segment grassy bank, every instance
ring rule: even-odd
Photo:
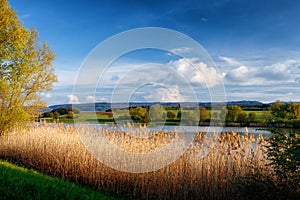
[[[45,175],[34,170],[29,170],[25,168],[17,166],[6,161],[0,160],[0,199],[31,199],[43,199],[47,200],[60,199],[91,199],[89,200],[101,199],[112,200],[117,198],[111,196],[111,195],[84,187],[78,185],[70,182],[65,181],[61,179]]]

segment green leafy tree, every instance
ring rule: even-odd
[[[177,118],[181,120],[182,112],[180,109],[179,112],[177,114]]]
[[[59,119],[60,113],[56,111],[53,113],[53,118],[57,120]]]
[[[176,113],[173,111],[171,110],[167,112],[167,119],[172,120],[176,118]]]
[[[243,111],[239,113],[238,114],[237,122],[242,123],[247,122],[247,114]]]
[[[135,120],[141,121],[145,123],[149,123],[151,120],[146,108],[143,108],[139,106],[135,108],[130,108],[129,112],[132,119]]]
[[[68,109],[64,107],[62,107],[54,109],[50,112],[54,112],[52,113],[57,112],[61,115],[64,115],[68,113],[68,111],[72,111],[73,110],[68,110]]]
[[[289,109],[289,119],[300,119],[300,105],[296,103],[292,102],[289,106],[288,111]]]
[[[199,108],[200,112],[200,121],[202,122],[206,120],[207,118],[207,111],[205,107],[201,107]]]
[[[35,119],[33,118],[38,115],[38,109],[44,106],[39,94],[44,91],[51,90],[53,82],[57,80],[52,66],[52,62],[54,59],[54,53],[45,42],[40,44],[37,31],[33,29],[28,30],[24,26],[18,19],[16,12],[12,9],[10,7],[7,0],[1,0],[0,3],[0,82],[0,135],[8,131],[21,122],[27,122]]]
[[[271,107],[271,113],[272,115],[276,120],[281,119],[288,119],[289,112],[288,111],[289,106],[286,104],[281,104],[281,103],[278,99]]]
[[[53,116],[54,116],[52,112],[47,112],[43,113],[42,117],[47,118],[53,118]]]
[[[257,116],[255,112],[252,112],[248,113],[248,118],[249,122],[256,122],[257,120]]]
[[[74,118],[74,112],[70,111],[69,110],[66,117],[72,119]]]
[[[149,116],[150,114],[151,121],[165,121],[166,116],[166,112],[164,108],[163,107],[159,105],[154,105],[156,106],[151,106],[149,112]]]
[[[267,146],[268,150],[268,159],[270,160],[270,164],[273,168],[275,172],[274,176],[275,175],[281,183],[283,190],[298,192],[300,192],[300,145],[300,134],[294,130],[289,131],[283,130],[272,130],[273,135],[269,140],[269,145]]]
[[[244,119],[240,119],[242,118],[245,116],[244,112],[241,107],[236,105],[231,105],[233,106],[228,106],[227,110],[226,119],[227,122],[238,122],[236,121],[242,122],[240,121]],[[240,115],[240,118],[239,117]]]

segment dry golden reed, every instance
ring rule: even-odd
[[[266,167],[267,161],[266,157],[265,142],[261,136],[255,137],[251,134],[246,134],[242,136],[233,132],[214,135],[211,139],[214,143],[214,145],[205,142],[204,138],[207,137],[205,133],[197,133],[194,141],[187,152],[174,162],[162,169],[153,172],[145,173],[128,173],[115,170],[101,163],[91,155],[81,142],[74,127],[61,124],[43,124],[27,130],[16,130],[6,136],[0,137],[0,157],[5,158],[23,165],[37,169],[45,173],[64,178],[92,188],[113,191],[121,195],[136,199],[234,199],[233,183],[241,176],[258,172],[264,175],[268,175],[273,171]],[[162,132],[154,132],[152,137],[139,139],[128,136],[125,132],[99,129],[98,132],[104,136],[110,141],[116,143],[125,150],[139,153],[151,151],[161,147],[167,144],[176,136],[176,132],[169,134]],[[209,150],[208,154],[204,157],[201,156],[203,152],[203,147]]]

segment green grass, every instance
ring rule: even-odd
[[[9,199],[42,199],[46,200],[61,199],[104,199],[109,200],[118,198],[111,195],[102,191],[98,191],[76,185],[75,183],[68,182],[58,178],[45,175],[34,170],[30,170],[22,167],[17,166],[8,162],[0,160],[0,200]]]
[[[247,113],[248,116],[248,112],[249,113],[253,112],[256,113],[257,120],[263,119],[262,118],[263,116],[268,114],[271,112],[269,111],[248,111],[246,110],[243,112]]]

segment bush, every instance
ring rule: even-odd
[[[66,117],[72,119],[74,118],[74,113],[71,111],[68,112]]]
[[[268,147],[268,159],[270,160],[270,164],[274,169],[275,175],[280,181],[289,184],[285,186],[295,189],[299,189],[300,179],[300,174],[299,176],[300,168],[300,134],[293,130],[289,131],[285,131],[275,130],[272,137],[270,138]]]
[[[168,111],[167,114],[167,118],[168,120],[172,120],[176,118],[176,113],[173,111]]]
[[[235,189],[237,193],[241,199],[268,199],[272,198],[277,199],[300,199],[300,134],[293,130],[289,131],[283,130],[276,130],[272,130],[273,136],[269,140],[266,146],[267,150],[267,159],[271,162],[265,167],[269,167],[273,170],[271,174],[266,176],[263,176],[259,173],[247,175],[238,179],[235,184]]]

